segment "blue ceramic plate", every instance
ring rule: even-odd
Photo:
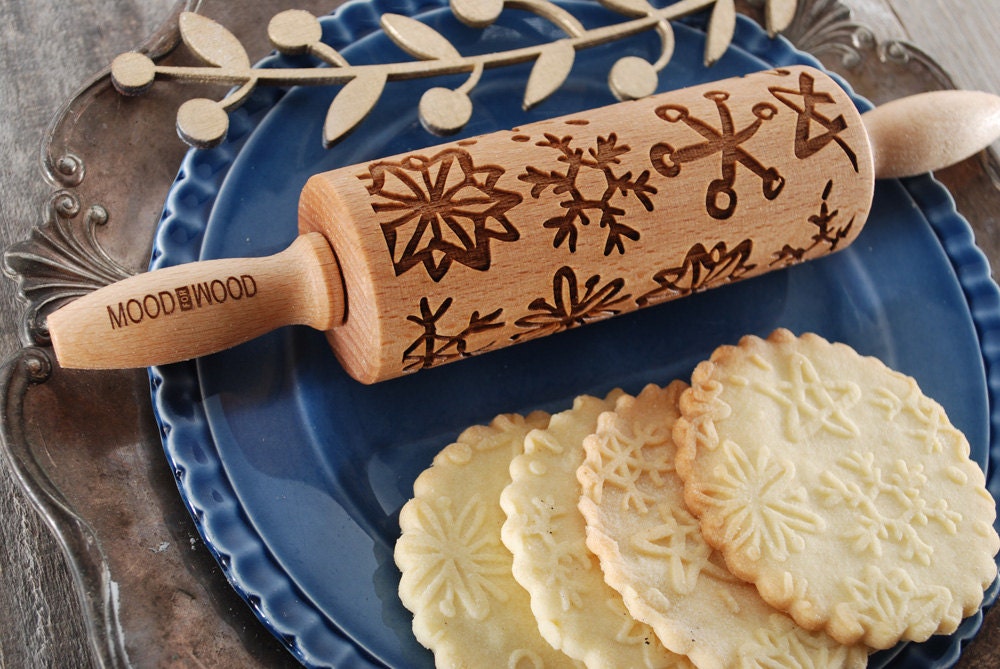
[[[340,369],[322,334],[304,328],[286,328],[219,355],[151,370],[153,397],[167,453],[186,503],[232,584],[265,623],[307,666],[431,668],[434,659],[410,634],[411,617],[396,597],[399,575],[392,559],[399,509],[411,494],[413,480],[439,450],[471,424],[488,422],[496,413],[564,409],[580,393],[602,394],[616,386],[635,393],[646,383],[683,378],[715,347],[750,333],[765,335],[780,326],[845,342],[916,378],[925,392],[939,400],[971,441],[973,456],[984,468],[997,444],[995,399],[1000,303],[985,260],[945,190],[930,178],[878,183],[872,214],[859,239],[849,249],[818,261],[470,360],[369,387],[354,382]],[[266,255],[283,249],[295,237],[297,198],[308,175],[440,142],[416,120],[416,102],[424,88],[462,83],[443,79],[390,83],[374,111],[355,132],[331,150],[321,146],[321,126],[335,89],[259,90],[232,118],[229,139],[217,149],[190,152],[167,201],[152,264],[158,268],[202,258]],[[410,14],[431,25],[467,54],[543,43],[561,36],[550,24],[522,12],[506,11],[496,25],[480,32],[460,25],[438,2],[376,0],[346,5],[324,21],[324,38],[355,64],[408,59],[378,29],[378,16],[385,11]],[[554,96],[528,113],[519,106],[529,65],[488,72],[472,94],[476,112],[462,135],[472,135],[614,102],[605,83],[610,65],[625,53],[656,59],[659,41],[652,33],[580,53],[570,79]],[[676,88],[780,65],[817,62],[741,19],[728,54],[709,70],[702,65],[704,36],[697,17],[676,27],[676,55],[660,78],[662,88]],[[954,635],[878,654],[872,666],[941,668],[955,661],[963,641],[977,631],[982,616],[974,616]],[[588,27],[623,20],[593,3],[568,3],[566,7]],[[262,66],[304,65],[276,56]]]

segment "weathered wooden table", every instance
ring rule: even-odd
[[[188,519],[161,458],[148,404],[144,374],[111,374],[88,386],[68,373],[45,378],[56,393],[76,384],[73,405],[47,418],[74,422],[96,409],[96,397],[124,397],[134,406],[111,428],[88,435],[69,434],[52,449],[79,449],[79,458],[101,458],[102,474],[86,480],[23,480],[44,473],[46,468],[0,466],[0,667],[175,666],[285,666],[294,662],[229,589]],[[42,221],[87,215],[80,210],[102,201],[99,183],[105,166],[76,163],[48,140],[49,125],[63,106],[116,55],[144,43],[165,51],[176,39],[175,0],[79,0],[75,2],[0,0],[0,176],[0,248],[22,240]],[[828,20],[825,33],[805,40],[829,66],[844,72],[861,93],[879,101],[910,92],[954,86],[1000,93],[999,3],[994,0],[800,0]],[[24,323],[16,282],[0,280],[0,351],[8,362],[7,413],[3,417],[7,442],[35,438],[45,426],[18,423],[33,408],[16,403],[24,384],[49,373],[29,347],[38,333]],[[1000,235],[996,226],[1000,200],[995,157],[982,154],[938,175],[951,189],[995,269],[1000,261]],[[338,2],[189,1],[180,5],[253,30],[258,42],[249,41],[252,60],[267,53],[260,29],[277,10],[295,7],[325,14]],[[114,202],[147,236],[131,248],[109,248],[119,261],[134,270],[144,267],[149,234],[159,215],[160,201]],[[126,177],[169,183],[185,148],[176,143],[154,154],[134,129],[124,131],[132,151],[152,153],[136,163],[142,170]],[[959,663],[963,667],[1000,667],[1000,613],[995,608]],[[88,545],[82,519],[100,515],[107,533],[123,503],[136,511],[121,515],[121,532],[103,546]],[[89,576],[66,559],[67,552],[106,561],[109,579]],[[72,113],[56,131],[76,138],[78,152],[86,149],[86,129],[72,129]],[[61,484],[90,491],[83,501],[60,498]],[[163,580],[157,573],[174,569],[185,575],[183,579]],[[52,459],[65,467],[65,453],[52,453]],[[864,76],[867,71],[883,72],[875,81]],[[760,2],[748,2],[744,10],[752,13]]]

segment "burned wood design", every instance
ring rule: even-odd
[[[826,185],[822,193],[819,211],[808,218],[808,222],[817,228],[812,237],[812,243],[806,247],[793,247],[786,243],[782,249],[774,254],[774,258],[769,266],[783,265],[787,266],[802,261],[808,253],[819,247],[824,247],[824,253],[831,253],[835,251],[841,242],[849,236],[852,230],[856,217],[852,216],[848,222],[843,227],[836,227],[832,225],[840,213],[839,209],[830,210],[829,200],[833,187],[832,179]]]
[[[490,241],[511,242],[519,240],[519,233],[507,216],[507,212],[522,201],[522,196],[516,192],[498,188],[497,183],[505,170],[497,165],[475,166],[471,155],[463,149],[447,149],[429,158],[414,154],[396,162],[382,161],[369,164],[369,173],[360,177],[371,182],[367,187],[372,199],[372,209],[383,219],[380,224],[397,277],[420,263],[436,283],[445,276],[453,262],[481,271],[489,270],[491,263]]]
[[[777,113],[777,107],[767,102],[756,103],[751,109],[755,120],[741,129],[737,129],[732,112],[727,104],[729,93],[722,91],[709,91],[703,96],[715,103],[720,119],[720,125],[717,129],[704,120],[691,115],[690,110],[683,105],[669,104],[657,108],[655,112],[659,118],[672,124],[683,123],[703,137],[704,141],[676,148],[667,142],[656,143],[650,150],[649,156],[655,170],[669,179],[679,175],[683,164],[720,155],[721,177],[709,182],[705,202],[707,211],[712,218],[723,220],[730,218],[736,210],[738,199],[735,188],[737,165],[741,164],[760,178],[764,197],[769,200],[775,199],[784,188],[785,178],[773,167],[767,167],[742,146],[757,133],[763,123],[772,119]]]
[[[567,166],[565,171],[553,170],[546,171],[530,165],[517,178],[531,185],[530,195],[538,200],[550,187],[553,194],[569,196],[558,204],[566,212],[543,222],[545,228],[554,230],[553,247],[558,248],[565,242],[570,252],[576,252],[580,226],[590,225],[590,211],[598,218],[600,228],[608,230],[603,252],[609,256],[614,249],[620,254],[625,254],[625,239],[639,241],[640,232],[622,221],[627,211],[611,201],[618,192],[625,197],[631,195],[648,211],[653,211],[654,206],[650,196],[658,191],[649,184],[650,171],[645,170],[634,178],[630,170],[620,175],[615,174],[614,166],[620,164],[620,158],[631,150],[627,144],[619,144],[616,133],[597,137],[595,145],[587,150],[572,147],[573,136],[558,137],[547,132],[544,139],[536,143],[537,146],[551,148],[559,152],[557,160]],[[603,174],[604,188],[600,193],[585,193],[579,181],[582,170],[594,170]]]
[[[844,152],[856,172],[860,171],[857,155],[840,134],[847,128],[847,122],[842,114],[830,118],[818,111],[816,106],[824,104],[837,104],[831,93],[815,90],[815,78],[807,72],[800,72],[798,79],[798,89],[773,86],[768,88],[772,95],[797,114],[794,150],[797,158],[806,159],[816,154],[832,142],[838,145]],[[824,130],[820,134],[812,135],[813,124],[817,124]],[[801,105],[794,101],[795,97],[801,98]]]
[[[428,368],[458,359],[471,356],[492,349],[494,342],[489,342],[474,349],[470,349],[469,338],[474,335],[504,327],[505,323],[499,320],[503,309],[499,309],[482,316],[476,310],[470,315],[467,325],[453,335],[439,332],[439,322],[453,304],[453,298],[446,298],[435,310],[431,309],[429,301],[426,297],[420,300],[419,315],[409,315],[406,320],[419,325],[424,331],[403,351],[402,360],[404,371],[410,372]]]
[[[653,275],[653,281],[659,286],[636,299],[636,304],[641,307],[680,297],[728,282],[737,281],[757,266],[748,262],[753,250],[753,240],[745,239],[730,250],[722,240],[708,250],[701,242],[692,246],[679,266],[664,269]]]
[[[621,294],[626,281],[620,277],[602,284],[600,275],[592,275],[581,286],[573,269],[567,265],[557,270],[553,277],[551,302],[545,297],[536,298],[527,307],[530,314],[516,320],[515,326],[527,330],[510,336],[512,341],[532,339],[563,331],[581,325],[613,316],[629,309],[619,307],[632,298],[630,294]]]

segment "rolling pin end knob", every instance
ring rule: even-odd
[[[937,170],[959,162],[984,149],[1000,137],[1000,97],[986,92],[950,90],[924,93],[891,101],[865,113],[862,117],[870,138],[874,157],[876,178],[900,178]]]

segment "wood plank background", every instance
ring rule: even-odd
[[[42,208],[51,189],[41,177],[40,145],[44,131],[61,104],[115,56],[142,42],[172,11],[174,0],[77,0],[71,3],[60,0],[0,0],[0,198],[0,248],[26,237],[30,228],[42,221]],[[0,667],[87,667],[91,665],[76,599],[63,556],[52,535],[29,506],[6,469],[0,468],[0,633]],[[859,21],[873,28],[878,38],[910,40],[938,61],[960,86],[1000,93],[1000,51],[995,41],[1000,31],[1000,3],[995,0],[846,0]],[[13,282],[0,280],[0,351],[5,359],[21,347],[16,322],[8,315],[21,313]],[[966,666],[999,667],[996,656]]]

